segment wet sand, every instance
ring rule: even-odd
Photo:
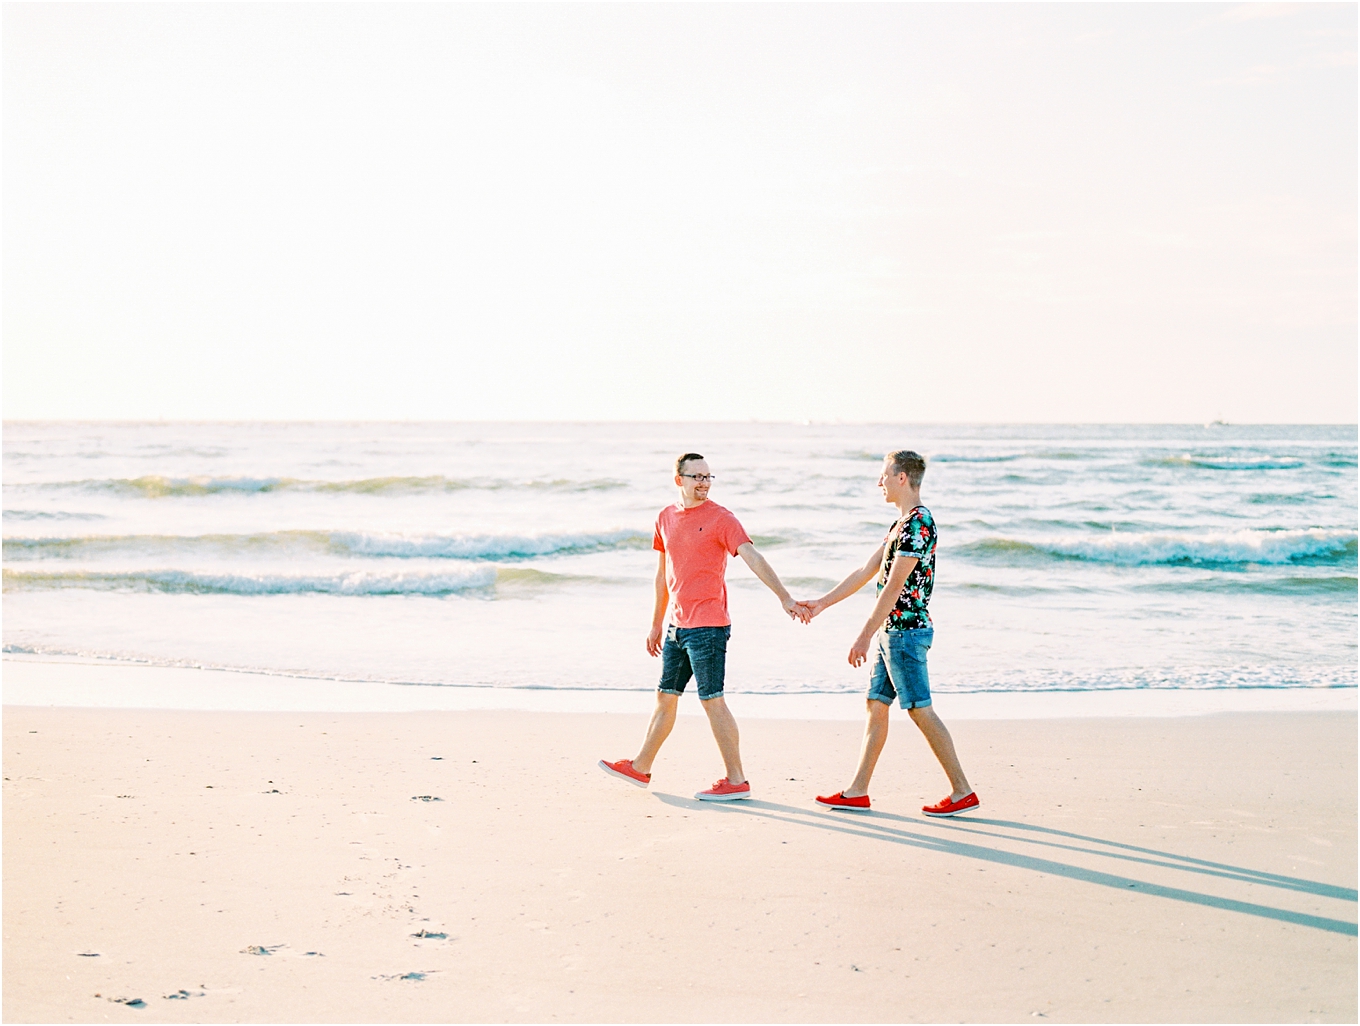
[[[1337,712],[1249,713],[1158,719],[957,720],[954,736],[984,808],[969,818],[928,821],[917,810],[945,794],[944,778],[907,718],[896,718],[866,816],[820,812],[809,799],[847,783],[859,741],[855,722],[758,719],[743,723],[743,748],[756,799],[717,807],[690,798],[722,772],[704,721],[682,716],[646,791],[600,773],[595,760],[630,755],[645,725],[639,716],[533,712],[273,713],[6,708],[4,714],[4,1020],[67,1021],[1356,1021],[1356,715]]]

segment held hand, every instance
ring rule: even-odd
[[[809,622],[828,607],[819,599],[813,600],[805,600],[799,604],[805,609],[807,619],[803,622]]]
[[[861,635],[856,641],[849,652],[848,661],[850,665],[857,668],[863,665],[867,661],[870,642],[871,638]]]
[[[810,617],[806,612],[804,608],[804,604],[789,597],[781,601],[785,611],[791,618],[799,621],[805,623],[809,621]]]
[[[646,647],[649,655],[655,657],[661,653],[662,645],[663,627],[659,625],[652,628],[648,635],[646,642]]]

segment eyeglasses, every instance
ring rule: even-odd
[[[681,474],[680,476],[693,479],[697,483],[710,483],[715,480],[715,476],[710,474]]]

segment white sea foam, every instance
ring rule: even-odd
[[[634,530],[619,529],[600,532],[522,534],[463,534],[435,535],[338,532],[330,534],[330,544],[359,556],[413,557],[468,559],[505,559],[650,546],[651,534]]]
[[[404,494],[457,492],[469,490],[517,490],[601,491],[627,487],[627,482],[606,478],[583,479],[538,477],[516,478],[485,476],[461,478],[442,475],[409,476],[389,475],[358,479],[336,480],[305,479],[288,476],[247,476],[221,477],[206,475],[179,477],[151,474],[133,478],[97,478],[10,484],[13,489],[28,490],[104,492],[121,496],[156,499],[229,495],[250,495],[282,492],[344,493],[400,496]]]
[[[496,569],[488,566],[456,567],[438,573],[369,571],[361,570],[335,574],[222,574],[178,570],[34,572],[4,570],[5,591],[77,587],[110,590],[145,591],[174,594],[225,594],[253,596],[314,593],[355,596],[405,595],[449,595],[490,588],[497,582]]]
[[[987,676],[967,674],[931,684],[935,695],[1007,694],[1020,695],[1105,692],[1110,693],[1259,691],[1303,690],[1316,691],[1354,690],[1358,685],[1355,665],[1282,666],[1241,664],[1221,667],[1171,666],[1128,668],[1117,671],[1059,671],[1041,667],[1010,670]],[[5,644],[5,655],[94,660],[116,664],[210,669],[275,675],[303,679],[328,679],[447,688],[485,686],[452,666],[444,677],[383,673],[351,674],[291,669],[282,670],[241,661],[206,661],[201,659],[159,658],[112,648],[72,649],[40,644]],[[816,683],[801,679],[774,679],[732,686],[733,695],[862,695],[864,681]],[[590,683],[574,680],[560,686],[583,691],[652,692],[653,683]],[[503,690],[544,690],[545,684],[508,682],[490,686]]]
[[[991,558],[1042,557],[1131,565],[1297,564],[1315,561],[1336,562],[1356,560],[1357,533],[1352,530],[1314,528],[1299,530],[1242,529],[1233,531],[1191,532],[1110,532],[1098,534],[1067,535],[1032,539],[988,538],[959,547],[960,554]]]
[[[1218,458],[1188,455],[1178,455],[1145,460],[1145,465],[1150,466],[1229,471],[1259,471],[1300,469],[1305,465],[1304,461],[1296,459],[1284,459]]]
[[[116,555],[138,556],[153,560],[163,553],[196,553],[215,556],[324,553],[345,557],[430,558],[473,560],[507,560],[650,546],[651,534],[625,528],[592,532],[554,533],[471,533],[447,534],[288,530],[255,534],[163,535],[7,536],[3,543],[5,558],[15,561],[31,561],[55,558],[92,558]]]

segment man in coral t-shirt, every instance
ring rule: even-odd
[[[608,772],[644,787],[650,782],[653,760],[674,726],[679,698],[692,676],[728,773],[710,788],[695,795],[700,800],[723,801],[750,798],[751,791],[740,762],[738,726],[724,699],[726,646],[731,632],[725,578],[728,556],[739,555],[763,583],[773,591],[791,618],[807,620],[805,608],[795,603],[763,556],[757,551],[736,517],[727,509],[707,499],[713,477],[703,456],[688,452],[677,459],[675,482],[680,490],[679,502],[662,510],[656,521],[653,547],[659,554],[653,622],[646,644],[650,656],[662,655],[663,666],[656,704],[641,750],[634,758],[599,764]],[[663,631],[667,609],[673,609],[671,625]]]

